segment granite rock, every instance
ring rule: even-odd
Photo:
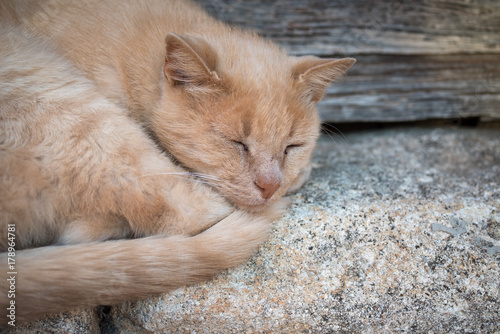
[[[19,334],[84,334],[97,334],[101,333],[101,328],[100,324],[102,316],[99,313],[100,308],[94,309],[78,309],[56,315],[40,320],[27,323],[16,323],[14,327],[0,328],[0,333]]]
[[[335,133],[321,137],[315,152],[312,177],[305,187],[292,197],[291,207],[284,217],[275,223],[271,238],[247,264],[223,273],[205,284],[176,290],[171,293],[113,307],[99,319],[101,333],[344,333],[359,332],[500,333],[500,131],[456,128],[402,128],[340,135]],[[58,331],[56,322],[51,333],[80,332],[68,330]]]

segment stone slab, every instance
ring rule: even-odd
[[[500,130],[489,130],[454,128],[404,128],[346,134],[332,133],[321,138],[315,153],[312,178],[301,191],[293,196],[293,203],[285,216],[275,223],[271,238],[247,264],[219,275],[216,279],[197,286],[179,289],[167,294],[114,307],[100,322],[101,333],[377,333],[402,332],[451,333],[499,333],[500,311]],[[52,319],[51,333],[80,333],[76,330],[60,329]],[[29,324],[12,333],[36,333]]]

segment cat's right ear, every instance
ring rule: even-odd
[[[180,87],[185,90],[196,94],[205,93],[211,93],[220,88],[220,79],[216,71],[217,59],[217,55],[214,49],[202,38],[191,36],[182,36],[171,33],[166,36],[166,57],[164,67],[164,74],[167,80],[171,85]]]
[[[315,104],[319,102],[323,97],[326,88],[329,84],[342,76],[356,61],[354,58],[330,59],[324,59],[311,56],[306,56],[298,58],[292,69],[292,75],[295,80],[296,86],[300,92],[303,98]]]

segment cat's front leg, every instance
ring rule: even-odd
[[[143,129],[113,105],[103,102],[80,107],[87,111],[83,115],[89,115],[87,109],[96,108],[100,119],[96,121],[95,116],[80,119],[69,118],[71,127],[67,124],[54,140],[65,144],[49,148],[41,144],[35,147],[34,155],[40,155],[44,152],[50,152],[43,161],[43,168],[52,178],[57,179],[58,188],[53,201],[62,216],[58,218],[64,226],[60,228],[57,242],[65,244],[98,241],[127,237],[142,237],[160,234],[165,235],[194,235],[200,233],[229,215],[234,209],[225,199],[210,187],[191,178],[191,174],[175,164],[159,150],[152,140],[144,133]]]
[[[140,144],[141,148],[129,147],[131,153],[138,152],[136,157],[130,161],[131,166],[117,166],[109,171],[112,175],[108,175],[103,183],[110,185],[102,190],[102,208],[109,218],[104,217],[105,222],[95,224],[104,229],[102,235],[108,235],[112,238],[120,237],[120,235],[138,237],[154,235],[195,235],[207,229],[223,219],[233,212],[234,208],[225,198],[210,187],[192,178],[189,173],[173,163],[148,142],[148,138]],[[87,226],[77,226],[82,223],[86,224],[93,223],[92,220],[85,222],[74,222],[68,237],[78,232],[88,231],[93,234],[94,229]],[[109,181],[119,180],[120,188],[116,189]],[[117,175],[112,174],[121,169],[126,169]],[[127,226],[122,226],[125,221]]]
[[[158,149],[151,139],[136,124],[132,124],[130,119],[115,116],[113,120],[113,139],[112,147],[106,148],[110,143],[110,139],[99,143],[100,149],[110,152],[107,158],[109,165],[96,166],[93,170],[105,167],[101,174],[101,180],[94,182],[102,184],[99,191],[100,197],[99,207],[108,215],[115,215],[128,223],[128,231],[108,229],[107,233],[115,234],[126,233],[134,237],[140,237],[159,234],[166,235],[195,235],[207,229],[229,215],[235,208],[221,195],[207,185],[195,178],[188,172],[174,163]]]

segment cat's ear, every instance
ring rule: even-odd
[[[191,36],[182,36],[171,33],[166,36],[166,57],[164,67],[164,74],[168,82],[174,85],[179,86],[189,91],[198,93],[209,92],[219,85],[220,79],[215,70],[217,62],[217,57],[216,53],[210,45],[202,38]]]
[[[356,61],[354,58],[332,59],[323,59],[312,56],[305,56],[298,59],[297,63],[292,67],[292,75],[300,92],[304,98],[311,102],[318,103],[323,97],[326,88],[330,83],[343,75]]]

